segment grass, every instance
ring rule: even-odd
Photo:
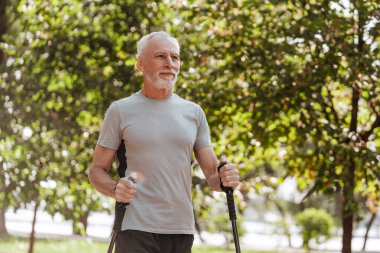
[[[108,242],[97,242],[89,240],[83,239],[37,239],[35,245],[34,249],[34,253],[65,253],[70,252],[75,253],[79,252],[94,253],[103,253],[107,252],[108,246]],[[24,238],[12,237],[6,238],[0,238],[0,253],[27,253],[29,244],[28,239]],[[228,250],[219,247],[199,246],[194,246],[192,253],[232,253],[236,251],[234,249]],[[256,251],[244,250],[244,253],[265,253],[262,251]],[[269,253],[271,252],[264,252]]]
[[[34,253],[60,253],[73,252],[102,253],[107,252],[107,247],[106,243],[96,242],[92,242],[84,240],[73,239],[73,240],[42,239],[41,239],[39,239],[35,242]],[[12,238],[0,239],[0,253],[27,253],[28,251],[29,243],[27,239],[23,238]]]

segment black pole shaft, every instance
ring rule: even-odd
[[[235,246],[236,253],[240,253],[241,252],[240,249],[239,239],[238,234],[236,220],[231,220],[233,233]]]
[[[233,190],[229,188],[226,192],[228,209],[229,211],[229,216],[231,221],[234,240],[236,253],[240,253],[240,247],[236,221],[237,219],[236,213],[234,200],[233,195]]]
[[[236,221],[237,219],[236,213],[234,200],[233,193],[233,188],[223,186],[222,181],[220,184],[221,189],[226,193],[228,209],[229,211],[229,215],[232,225],[232,229],[234,240],[236,253],[240,253],[240,247],[238,234]],[[220,163],[217,168],[218,172],[219,172],[222,167],[227,163],[225,162],[220,162]]]

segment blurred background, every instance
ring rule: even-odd
[[[88,183],[87,172],[105,111],[112,101],[128,96],[141,88],[142,79],[135,69],[136,42],[144,35],[153,31],[166,31],[178,39],[181,46],[181,71],[175,89],[176,93],[201,105],[207,116],[217,156],[225,155],[228,161],[239,164],[242,184],[234,196],[237,203],[239,230],[243,249],[276,252],[296,252],[300,249],[343,252],[380,252],[380,219],[377,215],[380,198],[380,51],[380,3],[376,0],[280,0],[182,0],[145,1],[123,0],[0,0],[0,253],[42,252],[56,239],[66,238],[66,251],[58,251],[58,246],[45,252],[67,252],[74,237],[73,252],[105,252],[105,244],[80,251],[78,245],[99,245],[95,242],[108,241],[113,221],[114,201],[101,195]],[[211,192],[195,159],[193,164],[193,200],[196,219],[196,252],[233,252],[232,236],[224,194]],[[212,244],[216,249],[202,248]],[[116,168],[111,171],[116,178]]]

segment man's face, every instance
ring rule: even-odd
[[[171,89],[175,85],[180,68],[179,49],[175,43],[169,39],[161,36],[157,36],[152,38],[148,43],[138,60],[138,68],[143,72],[144,80],[145,85],[152,85],[156,88],[161,89]]]

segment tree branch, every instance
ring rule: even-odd
[[[376,118],[374,122],[371,127],[371,129],[360,134],[362,140],[366,142],[367,141],[368,141],[369,136],[372,134],[377,127],[380,127],[380,113],[377,113],[376,116]]]
[[[328,94],[328,98],[330,106],[331,109],[334,117],[334,119],[336,126],[339,126],[340,119],[335,109],[333,102],[333,98],[330,90],[327,85],[324,86],[326,87]]]
[[[352,85],[352,109],[351,113],[350,132],[356,132],[357,130],[357,125],[358,109],[359,105],[358,104],[360,96],[360,86],[357,82],[360,80],[357,80],[361,71],[360,67],[364,64],[362,64],[363,59],[362,56],[364,44],[364,40],[363,36],[364,36],[363,30],[364,22],[362,15],[361,16],[359,12],[357,26],[358,45],[357,50],[355,55],[357,56],[357,62],[356,66],[354,66],[353,70],[355,80]]]
[[[357,130],[357,125],[358,109],[359,105],[358,104],[360,95],[359,90],[359,88],[355,80],[352,86],[352,104],[351,117],[350,128],[350,132],[356,132]]]

